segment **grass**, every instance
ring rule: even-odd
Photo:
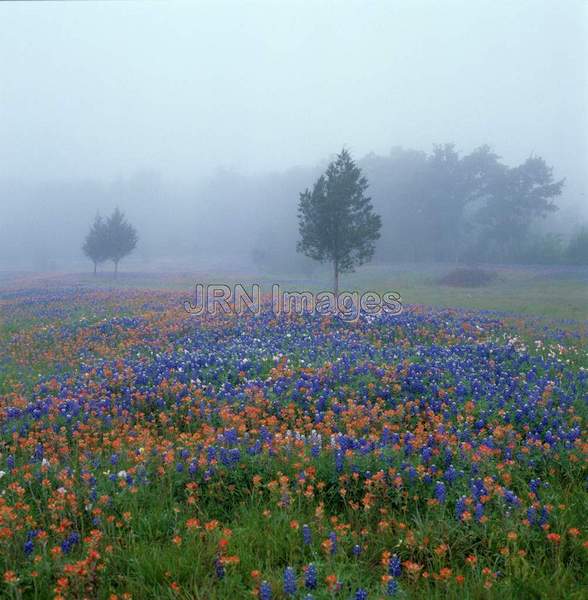
[[[352,286],[379,291],[390,289],[398,291],[407,304],[422,304],[430,306],[496,311],[554,319],[588,320],[588,273],[580,271],[566,278],[556,278],[551,271],[543,272],[535,270],[515,269],[499,269],[497,281],[479,288],[463,288],[440,285],[436,282],[440,275],[451,270],[440,268],[422,268],[411,271],[400,271],[386,274],[385,270],[376,267],[365,269],[345,279],[344,282]]]
[[[394,266],[368,265],[358,269],[355,273],[341,275],[340,289],[383,292],[391,290],[399,292],[405,303],[450,308],[465,308],[504,312],[550,319],[584,321],[588,320],[588,268],[528,267],[496,267],[497,280],[479,288],[454,287],[439,284],[438,279],[452,270],[455,266],[399,265]],[[42,275],[36,280],[41,287],[66,284],[78,287],[104,290],[121,289],[143,289],[176,291],[191,294],[196,283],[223,283],[229,285],[240,283],[246,286],[256,283],[260,284],[263,292],[270,293],[272,284],[277,283],[285,289],[318,291],[331,289],[331,272],[318,268],[313,274],[303,274],[287,278],[279,274],[221,271],[217,273],[200,272],[156,273],[120,273],[116,280],[108,273],[102,273],[95,277],[90,274],[59,275]],[[24,279],[24,285],[30,285],[31,279]]]
[[[513,335],[531,358],[518,364],[515,354],[497,366],[496,381],[512,376],[513,386],[528,378],[526,403],[544,402],[534,385],[538,379],[556,379],[563,398],[572,395],[574,404],[552,417],[562,425],[578,424],[582,431],[580,443],[552,451],[539,444],[510,465],[491,456],[474,461],[461,443],[451,441],[455,466],[473,476],[472,465],[514,492],[527,507],[530,479],[541,479],[540,506],[550,505],[549,530],[526,524],[519,510],[506,511],[499,491],[490,493],[486,523],[455,519],[456,498],[471,494],[467,478],[452,488],[446,504],[431,503],[431,485],[419,479],[411,484],[366,487],[363,475],[355,479],[347,463],[343,473],[336,471],[330,451],[313,458],[308,447],[276,444],[229,467],[206,461],[206,449],[231,427],[256,439],[262,425],[283,436],[289,429],[309,434],[313,427],[338,428],[351,436],[380,439],[382,422],[401,431],[433,431],[441,424],[467,430],[479,418],[488,418],[487,436],[501,446],[502,417],[490,398],[475,396],[475,386],[488,372],[480,368],[463,404],[454,396],[453,362],[432,363],[416,378],[427,386],[423,396],[429,400],[438,363],[447,374],[446,392],[459,404],[455,416],[444,410],[441,422],[425,412],[399,412],[383,417],[375,395],[392,389],[391,398],[414,404],[415,398],[395,386],[398,375],[354,372],[333,383],[326,364],[335,363],[327,345],[348,333],[331,331],[314,363],[304,362],[308,338],[291,355],[291,372],[275,373],[275,361],[259,357],[257,375],[238,375],[232,363],[216,372],[211,364],[202,372],[203,384],[188,383],[185,396],[177,373],[168,376],[169,386],[152,382],[124,404],[125,383],[113,375],[93,374],[96,397],[112,399],[109,422],[93,412],[74,427],[58,403],[88,393],[91,384],[73,381],[45,392],[56,405],[48,418],[7,421],[7,407],[22,406],[39,393],[35,384],[56,374],[56,364],[66,361],[65,373],[75,379],[83,350],[85,362],[124,361],[143,351],[150,362],[158,354],[183,357],[185,348],[200,353],[212,339],[204,337],[190,348],[177,325],[182,310],[144,308],[143,301],[163,305],[163,297],[139,293],[130,301],[117,290],[170,289],[174,300],[190,293],[195,279],[190,275],[159,276],[146,274],[121,278],[116,282],[69,277],[50,282],[57,289],[74,281],[92,290],[57,318],[54,311],[60,300],[28,307],[26,293],[17,311],[11,301],[1,306],[6,317],[0,325],[0,470],[6,473],[0,482],[0,596],[8,598],[199,599],[255,598],[262,578],[271,585],[274,599],[283,599],[284,568],[294,565],[299,591],[295,598],[303,598],[303,565],[314,564],[319,578],[314,600],[349,600],[362,587],[370,599],[385,598],[386,552],[399,555],[404,562],[397,598],[466,599],[580,600],[588,597],[587,471],[581,443],[586,444],[586,394],[588,290],[582,275],[560,279],[531,270],[501,271],[497,281],[480,289],[447,288],[436,284],[440,269],[388,270],[374,266],[342,279],[342,287],[400,292],[405,303],[489,311],[501,317],[496,324],[471,316],[457,317],[457,330],[448,317],[418,324],[419,332],[376,330],[367,336],[376,349],[372,364],[389,369],[378,349],[387,345],[405,349],[404,362],[419,367],[428,348],[467,342],[460,323],[479,322],[483,330],[475,343],[504,345]],[[421,469],[419,454],[403,455],[404,443],[379,455],[352,453],[358,472],[377,472],[386,456],[399,473],[404,462]],[[241,405],[227,405],[219,412],[205,383],[217,386],[228,380],[242,393]],[[284,392],[267,391],[264,399],[256,398],[247,378],[289,382]],[[120,315],[144,317],[145,324],[99,331],[100,324]],[[287,288],[321,290],[329,279],[317,277],[279,281]],[[324,425],[313,422],[316,401],[323,387],[332,387]],[[202,462],[195,477],[175,468],[181,449]],[[27,364],[18,364],[5,352],[14,336],[21,336]],[[252,349],[227,336],[217,350],[235,343],[232,357],[256,359]],[[46,541],[36,539],[31,557],[22,554],[27,530],[47,531]],[[320,373],[320,385],[307,401],[296,385]],[[143,467],[151,485],[128,484],[117,474],[123,469],[137,477]],[[71,530],[84,539],[66,553],[54,552]],[[313,493],[307,496],[296,478],[312,467]],[[40,440],[52,465],[44,469],[32,457]],[[515,427],[514,447],[523,450],[527,423]],[[337,551],[332,554],[324,544],[331,531],[337,531]],[[306,523],[312,528],[312,544],[303,544],[301,528]],[[96,477],[95,496],[91,499],[86,471]],[[233,275],[228,281],[251,283],[256,277]],[[225,562],[222,580],[214,568],[220,555]],[[373,416],[366,425],[364,393]],[[15,470],[7,467],[8,455],[17,457]],[[29,299],[44,298],[37,284]],[[272,339],[271,326],[255,334]],[[206,470],[212,463],[218,474],[207,479]],[[341,390],[341,409],[331,397]],[[556,533],[559,541],[547,542],[546,533]],[[374,492],[367,510],[364,506],[367,492]],[[363,549],[358,557],[352,553],[356,543]],[[286,487],[290,502],[281,503]],[[410,563],[420,566],[411,576]],[[538,426],[541,414],[528,427]]]

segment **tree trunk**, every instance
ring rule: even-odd
[[[338,297],[339,287],[339,273],[338,264],[336,260],[334,262],[334,291],[335,299],[339,298]]]

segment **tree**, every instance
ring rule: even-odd
[[[343,149],[334,161],[330,163],[326,171],[315,183],[311,192],[308,188],[300,194],[298,214],[300,239],[297,245],[297,251],[319,262],[331,262],[333,266],[334,292],[337,298],[339,285],[339,274],[353,271],[355,267],[369,261],[373,255],[376,241],[380,237],[381,220],[379,215],[374,214],[370,198],[365,195],[368,186],[368,182],[352,159],[348,151]]]
[[[427,156],[425,152],[410,150],[394,147],[388,156],[378,156],[372,153],[361,160],[362,171],[370,181],[370,190],[374,206],[382,218],[382,235],[378,243],[376,254],[384,260],[415,261],[422,257],[424,250],[422,208],[419,202],[424,174],[427,167]]]
[[[530,226],[534,219],[545,216],[549,213],[558,210],[552,199],[560,195],[564,184],[564,180],[553,181],[553,170],[539,157],[531,157],[519,166],[512,168],[501,165],[487,186],[485,202],[478,212],[477,217],[485,232],[486,241],[495,244],[498,252],[502,254],[501,258],[509,259],[518,255],[527,239]]]
[[[114,264],[114,272],[116,278],[118,270],[118,264],[120,260],[132,252],[136,246],[138,239],[137,233],[134,227],[126,221],[124,215],[117,207],[106,223],[107,253],[108,259],[112,260]]]
[[[94,276],[96,273],[98,264],[108,259],[108,246],[106,225],[101,216],[97,214],[93,223],[85,239],[82,249],[86,256],[91,259],[94,265]]]
[[[498,168],[497,157],[488,146],[481,146],[468,155],[460,157],[453,144],[434,145],[433,151],[427,158],[417,183],[412,201],[415,213],[419,216],[419,235],[411,233],[428,257],[433,260],[448,260],[457,262],[464,256],[468,238],[471,234],[470,214],[473,206],[483,198],[489,180]]]
[[[571,238],[566,252],[567,258],[570,263],[574,265],[588,265],[588,227],[584,226],[575,234]]]
[[[478,147],[469,154],[461,156],[453,144],[434,145],[430,154],[395,147],[387,157],[368,155],[360,164],[368,175],[375,207],[381,212],[383,221],[382,239],[378,244],[378,254],[385,259],[408,260],[459,261],[469,255],[467,251],[477,233],[472,226],[472,215],[484,199],[488,183],[499,166],[498,157],[488,146]]]

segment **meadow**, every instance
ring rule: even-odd
[[[3,278],[0,288],[0,598],[107,599],[384,599],[588,599],[588,439],[586,426],[588,391],[588,277],[578,272],[504,271],[493,285],[475,290],[443,288],[434,283],[436,272],[372,268],[344,280],[344,286],[401,292],[406,305],[402,315],[360,319],[356,324],[314,316],[278,318],[269,310],[258,316],[189,317],[182,308],[195,277],[188,275],[125,274],[118,280],[73,276]],[[320,282],[303,279],[283,282],[294,289],[318,289]]]

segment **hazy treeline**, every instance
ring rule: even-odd
[[[519,165],[510,166],[503,163],[490,147],[482,146],[461,156],[452,144],[436,145],[430,153],[397,149],[387,157],[367,156],[362,163],[372,187],[372,194],[384,221],[383,234],[379,247],[380,255],[390,260],[440,262],[548,263],[563,260],[565,240],[554,233],[542,231],[538,226],[556,212],[565,181],[556,177],[551,167],[539,156],[531,156]]]
[[[119,206],[139,232],[139,244],[128,269],[152,265],[215,268],[226,263],[237,268],[255,267],[271,272],[308,272],[316,267],[310,260],[296,253],[298,234],[297,209],[300,192],[311,186],[326,165],[327,157],[321,165],[247,177],[226,169],[192,184],[169,183],[151,171],[108,183],[93,181],[59,182],[32,185],[19,182],[0,182],[2,209],[0,221],[0,268],[84,269],[86,264],[80,247],[97,210],[104,216]],[[376,247],[376,262],[430,261],[549,263],[565,262],[565,245],[582,221],[569,212],[556,212],[563,173],[550,173],[549,166],[536,156],[520,165],[507,166],[486,146],[461,155],[449,144],[425,152],[395,148],[386,156],[370,154],[357,161],[367,179],[375,210],[382,216],[382,235]]]

